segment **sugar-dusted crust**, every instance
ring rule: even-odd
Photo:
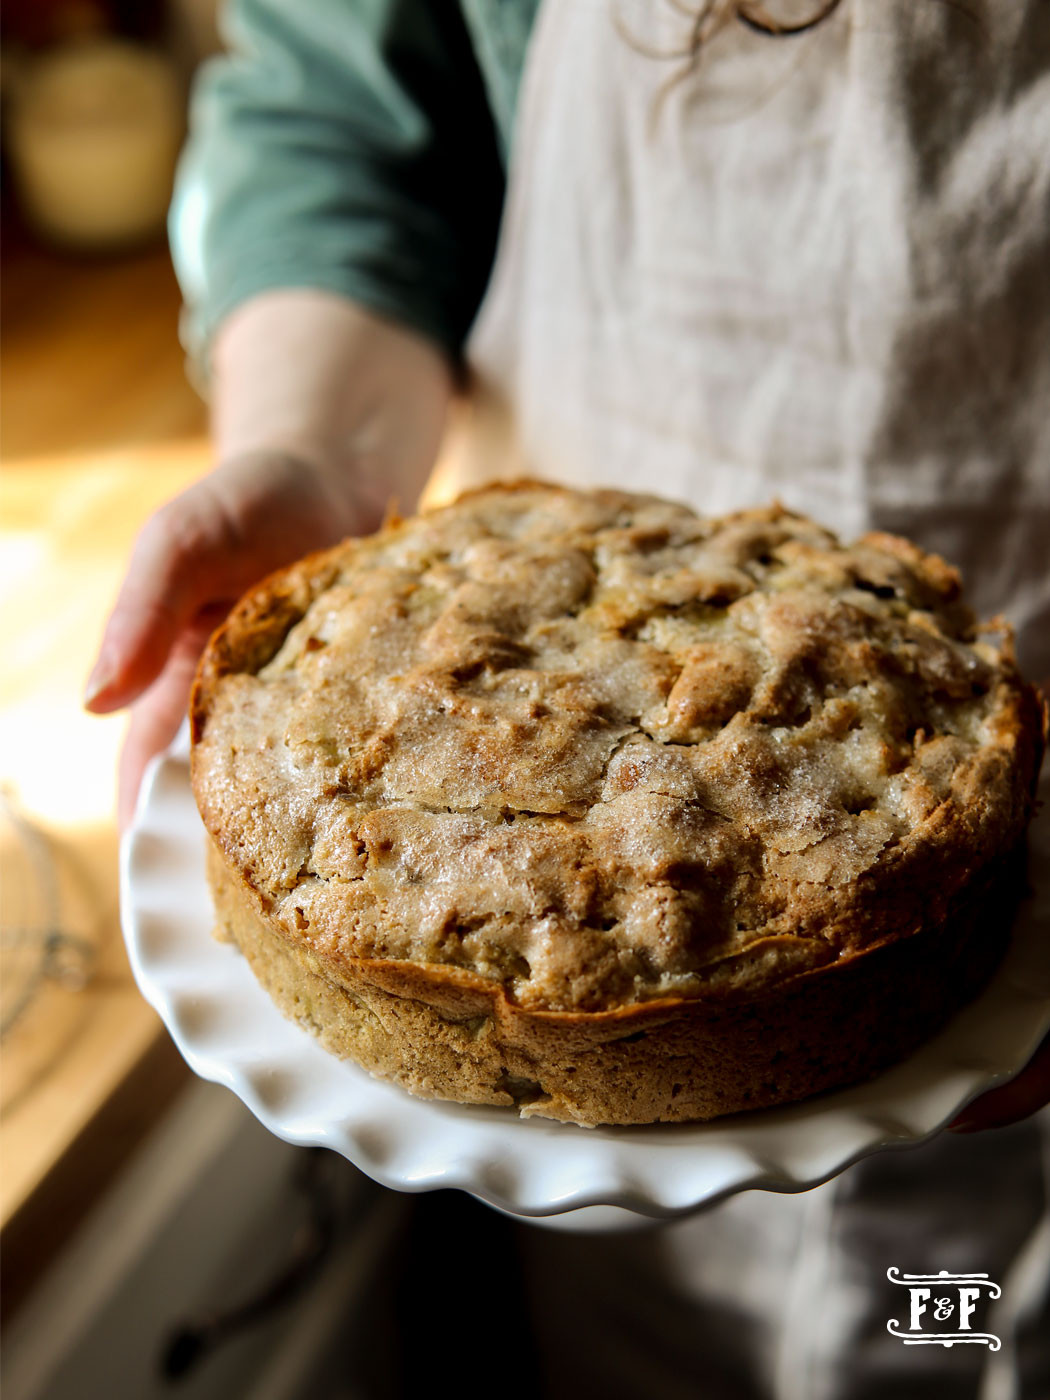
[[[847,549],[816,524],[775,507],[707,521],[682,506],[619,492],[579,493],[530,482],[488,489],[292,566],[245,597],[209,644],[192,699],[194,789],[216,851],[212,875],[221,925],[241,945],[282,1008],[317,1026],[326,1044],[419,1092],[596,1123],[697,1118],[800,1096],[861,1077],[906,1052],[988,975],[1006,919],[972,917],[1029,819],[1045,727],[1041,707],[1003,647],[978,639],[953,569],[897,537],[870,534]]]

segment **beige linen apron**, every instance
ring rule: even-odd
[[[904,530],[963,566],[971,593],[986,616],[1006,609],[1023,634],[1027,665],[1050,675],[1050,21],[1046,0],[846,0],[824,24],[797,38],[773,39],[734,23],[714,39],[694,75],[676,82],[682,63],[653,57],[681,48],[686,21],[672,0],[553,0],[541,7],[524,77],[501,243],[492,280],[468,349],[478,388],[475,430],[453,473],[457,486],[524,471],[562,480],[657,491],[713,513],[778,497],[850,536],[872,527]]]
[[[674,82],[680,64],[653,56],[680,49],[687,21],[672,0],[546,0],[529,49],[497,266],[468,350],[477,388],[471,434],[438,492],[524,472],[571,482],[656,491],[714,513],[778,497],[850,536],[870,527],[901,530],[962,565],[979,611],[1011,616],[1028,666],[1050,676],[1050,11],[1048,0],[848,0],[823,25],[797,38],[771,39],[735,23],[715,38],[694,73]],[[549,1394],[864,1400],[925,1394],[993,1400],[1050,1394],[1050,1327],[1041,1335],[1049,1252],[1044,1115],[1011,1129],[872,1159],[803,1198],[750,1192],[693,1221],[639,1238],[581,1240],[526,1231],[523,1245],[532,1261],[537,1327],[550,1355]],[[911,1272],[986,1271],[1004,1285],[1004,1300],[985,1325],[1003,1335],[1003,1348],[904,1348],[884,1330],[895,1303],[888,1266]]]

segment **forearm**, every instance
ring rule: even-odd
[[[212,350],[212,423],[216,457],[220,462],[259,452],[278,452],[307,460],[331,476],[339,490],[349,491],[367,514],[381,515],[392,497],[403,510],[413,508],[435,459],[452,390],[451,370],[443,354],[422,336],[379,317],[344,298],[328,292],[295,288],[264,292],[236,308],[220,325]]]

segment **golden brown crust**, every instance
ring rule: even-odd
[[[776,983],[750,997],[717,995],[643,1003],[598,1013],[530,1012],[508,1000],[502,987],[458,969],[374,960],[344,960],[333,966],[280,935],[212,848],[212,880],[222,935],[238,946],[282,1012],[317,1036],[325,1048],[420,1096],[517,1108],[522,1116],[544,1116],[585,1126],[694,1121],[790,1102],[869,1077],[913,1051],[982,986],[1004,951],[1009,929],[1008,911],[1019,886],[1018,860],[1006,859],[936,925]]]
[[[711,521],[655,498],[518,483],[474,491],[451,507],[398,523],[272,575],[241,602],[209,644],[192,697],[193,787],[216,848],[220,916],[260,966],[285,968],[271,989],[287,1005],[293,963],[348,995],[392,998],[406,1027],[412,1004],[440,1017],[488,1018],[485,1073],[415,1090],[491,1103],[503,1075],[545,1084],[534,1110],[590,1123],[709,1116],[716,1100],[738,1106],[758,1061],[739,1047],[735,1071],[705,1091],[703,1018],[749,1018],[781,994],[798,1015],[800,988],[875,984],[894,944],[929,947],[1018,843],[1031,810],[1046,721],[1033,691],[1018,677],[1009,649],[979,639],[952,567],[896,537],[872,534],[846,549],[820,527],[777,506]],[[572,1095],[549,1083],[556,1045],[572,1056],[610,1044],[609,1026],[663,1017],[672,1059],[696,1046],[689,1093],[651,1071],[649,1086]],[[522,1072],[514,1047],[535,1033],[548,1078]],[[407,1039],[369,1065],[386,1074],[411,1061]],[[827,1086],[783,1066],[776,1082]]]

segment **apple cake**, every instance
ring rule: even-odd
[[[985,983],[1006,945],[1046,727],[1044,705],[1017,672],[1006,624],[976,625],[952,566],[901,538],[872,532],[847,547],[816,523],[776,505],[707,520],[683,505],[619,491],[580,492],[534,481],[492,486],[299,562],[268,578],[240,601],[207,646],[191,700],[193,790],[210,839],[209,870],[220,936],[236,942],[276,1004],[335,1052],[415,1093],[593,1125],[698,1119],[790,1101],[865,1078],[909,1053]]]

